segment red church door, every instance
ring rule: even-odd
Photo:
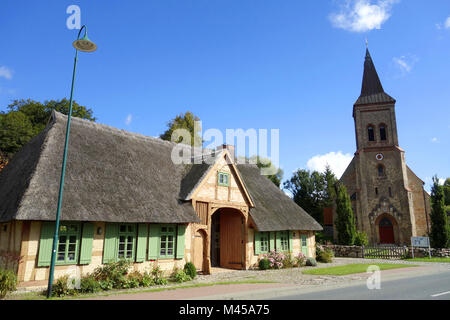
[[[379,226],[380,243],[383,244],[391,244],[395,243],[393,226],[390,220],[386,218],[385,218],[380,221]]]

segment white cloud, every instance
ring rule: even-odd
[[[446,19],[445,23],[445,27],[446,29],[450,29],[450,16]]]
[[[9,80],[12,79],[12,72],[8,67],[4,66],[0,66],[0,77],[4,77],[4,78]]]
[[[411,72],[414,66],[419,60],[415,55],[410,54],[408,55],[399,57],[395,57],[394,56],[393,61],[396,67],[400,69],[400,70],[403,75],[407,73]]]
[[[371,0],[347,0],[344,5],[343,4],[339,13],[331,13],[329,17],[334,27],[343,29],[354,32],[364,32],[376,29],[381,29],[382,24],[390,18],[393,4],[397,3],[400,0],[377,0],[373,5]]]
[[[438,143],[439,142],[437,137],[433,137],[431,140],[432,143]]]
[[[326,154],[322,155],[317,155],[313,157],[307,161],[307,165],[308,169],[317,171],[322,172],[324,171],[327,165],[329,165],[331,169],[336,175],[339,179],[340,178],[349,164],[353,158],[353,155],[349,153],[345,154],[340,151],[336,152],[330,152]]]
[[[128,126],[131,124],[132,120],[132,114],[129,114],[125,120],[125,124]]]
[[[399,58],[394,57],[393,60],[403,71],[410,72],[412,68],[406,61],[404,56],[403,56]]]

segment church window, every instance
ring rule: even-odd
[[[378,165],[377,168],[378,172],[378,176],[380,177],[384,177],[385,176],[385,172],[384,167],[383,165]]]
[[[376,186],[375,190],[375,194],[378,195],[378,188]]]
[[[380,139],[383,141],[387,140],[386,133],[386,126],[383,124],[381,124],[379,128],[380,132]]]
[[[368,129],[368,137],[369,141],[375,141],[375,133],[374,128],[373,126],[369,126]]]

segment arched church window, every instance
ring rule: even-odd
[[[380,133],[380,139],[383,141],[387,140],[386,131],[386,126],[383,124],[382,123],[379,127]]]
[[[369,126],[368,127],[368,137],[369,141],[375,141],[375,131],[373,126],[371,125]]]
[[[378,172],[378,176],[380,177],[384,177],[385,175],[385,170],[383,165],[378,165],[377,168]]]

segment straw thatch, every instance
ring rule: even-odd
[[[171,153],[175,144],[156,138],[147,137],[73,117],[71,127],[61,219],[68,221],[91,221],[143,223],[181,223],[200,222],[189,200],[189,196],[213,166],[205,163],[190,165],[176,165],[172,162]],[[55,220],[67,117],[54,111],[46,129],[21,149],[0,175],[0,221],[23,220]],[[238,165],[238,171],[255,206],[250,213],[258,229],[262,231],[287,230],[322,230],[319,225],[269,180],[260,174],[257,166],[247,165]]]

